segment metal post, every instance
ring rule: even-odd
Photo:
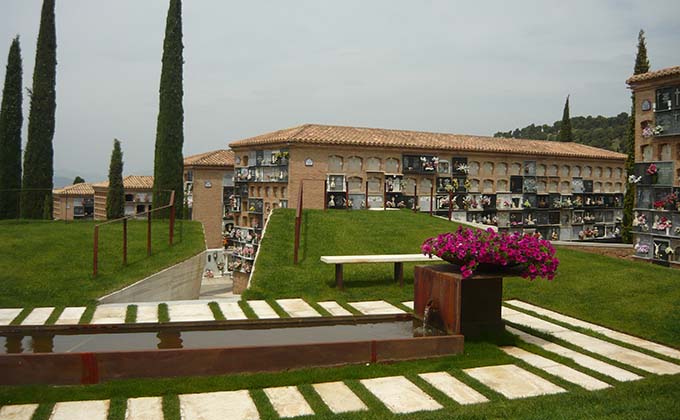
[[[430,198],[430,204],[429,213],[431,217],[433,212],[434,188],[434,183],[432,187],[431,185]]]
[[[93,277],[96,277],[98,273],[98,242],[99,226],[95,226],[94,229],[94,235],[93,256]]]
[[[169,245],[172,246],[173,244],[174,235],[175,215],[175,191],[173,190],[170,197],[171,202],[170,209],[169,232]]]
[[[127,224],[127,218],[124,218],[123,221],[123,265],[127,265],[127,229],[128,225]]]
[[[453,202],[452,204],[453,193],[451,192],[449,192],[449,196],[448,211],[448,220],[451,221],[452,217],[452,212]]]
[[[368,197],[368,181],[366,181],[365,186],[365,204],[364,208],[367,209],[369,208]]]
[[[301,219],[303,204],[303,181],[301,181],[299,190],[298,195],[298,206],[296,210],[295,226],[294,249],[294,264],[297,265],[298,261],[299,247],[300,241]]]
[[[324,194],[323,200],[324,204],[324,208],[323,206],[324,211],[327,210],[327,180],[325,180],[324,183],[324,190],[323,194]]]
[[[386,194],[386,182],[384,182],[383,185],[383,210],[386,210],[387,195]]]
[[[346,209],[349,210],[349,192],[348,181],[345,181],[345,197]]]
[[[151,215],[151,211],[148,211],[147,214],[147,255],[150,256],[152,251],[151,246],[151,231],[152,233],[151,227],[152,219]]]
[[[415,196],[414,200],[413,211],[416,212],[417,212],[418,196],[418,194],[417,181],[414,187],[414,196]]]

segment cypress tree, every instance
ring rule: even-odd
[[[568,95],[564,106],[563,115],[561,124],[558,138],[560,142],[573,142],[573,137],[571,127],[570,115],[569,106],[569,95]]]
[[[183,158],[182,151],[184,138],[183,131],[184,114],[183,109],[183,55],[181,5],[181,0],[170,0],[166,23],[159,94],[159,108],[155,148],[154,171],[154,187],[153,202],[156,207],[167,204],[169,199],[169,190],[175,190],[175,208],[177,216],[181,216],[183,199]],[[168,212],[162,215],[167,216]]]
[[[123,157],[119,141],[115,138],[110,161],[109,172],[109,182],[106,205],[107,219],[116,219],[124,216],[124,208],[125,198],[123,180]]]
[[[85,183],[85,181],[82,177],[78,176],[76,176],[73,181],[72,183],[73,185],[81,183]]]
[[[55,0],[44,0],[42,6],[40,27],[38,37],[32,90],[30,94],[30,107],[28,131],[28,137],[24,157],[23,191],[21,201],[21,214],[23,218],[36,219],[42,218],[44,214],[44,204],[52,201],[53,175],[53,140],[55,125],[56,95],[56,57]]]
[[[626,243],[632,243],[633,238],[632,229],[633,209],[635,205],[636,188],[635,184],[628,182],[624,200],[624,207],[622,225],[622,240]],[[634,174],[635,158],[635,99],[634,94],[631,94],[632,104],[626,139],[626,144],[628,156],[625,164],[627,175],[629,176]],[[650,67],[647,54],[646,42],[643,29],[640,29],[638,36],[637,52],[634,67],[634,75],[645,73],[649,71]]]
[[[22,106],[22,63],[19,36],[15,36],[12,42],[8,55],[2,101],[0,108],[0,219],[18,218],[19,214],[19,190],[21,186],[21,133],[23,121]]]

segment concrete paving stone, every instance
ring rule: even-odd
[[[509,300],[504,302],[520,308],[531,311],[543,316],[548,317],[567,324],[587,329],[596,330],[600,328],[605,328],[594,324],[565,315],[537,306],[518,300]]]
[[[414,301],[406,301],[401,303],[403,304],[403,305],[412,310],[414,310]]]
[[[277,304],[292,317],[320,317],[321,315],[306,302],[303,299],[296,298],[292,299],[276,299]]]
[[[86,309],[86,307],[66,307],[62,312],[59,317],[55,323],[57,325],[71,325],[78,324],[82,316]]]
[[[533,344],[545,350],[559,355],[566,358],[573,360],[575,363],[621,382],[643,379],[642,377],[628,371],[599,360],[567,348],[560,345],[529,334],[511,327],[506,327],[506,330],[528,343]]]
[[[227,320],[243,320],[247,319],[247,317],[240,307],[237,302],[218,302],[218,306]]]
[[[214,321],[215,319],[211,309],[206,301],[196,301],[189,303],[178,303],[171,301],[167,302],[170,322],[210,321]]]
[[[314,412],[297,388],[294,386],[287,386],[283,387],[267,388],[263,390],[271,403],[273,407],[280,417],[284,418],[289,417],[295,417],[305,415],[314,415]]]
[[[462,405],[488,402],[489,400],[483,395],[446,372],[433,372],[429,373],[418,374],[420,377],[453,400]]]
[[[497,392],[509,399],[523,398],[544,395],[554,394],[566,392],[564,389],[542,378],[515,365],[509,364],[468,369],[464,369],[464,372],[482,383]]]
[[[21,323],[21,325],[44,325],[47,320],[55,309],[54,307],[40,307],[32,310],[29,314]]]
[[[0,410],[0,420],[31,420],[35,411],[39,404],[23,404],[21,405],[11,405],[3,406]]]
[[[154,303],[149,304],[137,304],[137,310],[136,323],[158,323],[158,304]]]
[[[610,387],[610,385],[597,379],[559,363],[547,358],[540,356],[517,347],[501,347],[501,350],[510,355],[521,360],[530,365],[547,372],[553,375],[580,386],[588,390],[597,390]]]
[[[109,400],[91,400],[89,401],[82,401],[60,402],[56,403],[51,414],[50,420],[73,420],[77,419],[98,420],[107,420],[109,405]]]
[[[363,314],[366,315],[393,314],[402,314],[406,312],[382,300],[374,301],[353,302],[347,303],[356,309]]]
[[[121,324],[125,323],[126,312],[127,310],[127,305],[101,305],[96,308],[92,318],[91,324]]]
[[[259,420],[259,413],[247,389],[246,390],[230,391],[179,395],[181,416],[182,420],[223,420],[227,418],[231,420]]]
[[[503,319],[514,323],[531,327],[531,328],[541,332],[551,334],[560,331],[567,331],[567,329],[563,327],[526,314],[507,307],[502,307],[501,315]]]
[[[255,313],[259,319],[266,319],[279,318],[279,316],[266,301],[262,300],[250,300],[246,302],[252,309]]]
[[[164,418],[162,404],[162,397],[143,397],[141,398],[132,398],[127,400],[127,406],[125,420],[163,420]]]
[[[4,326],[8,325],[22,312],[23,308],[2,308],[0,311],[0,325]]]
[[[368,409],[362,400],[352,392],[350,388],[343,382],[339,381],[340,382],[334,382],[313,384],[313,387],[327,406],[334,414],[349,412],[364,411]]]
[[[392,412],[396,414],[437,410],[443,407],[431,397],[406,378],[402,376],[393,376],[391,377],[386,377],[360,380],[361,384],[365,387],[374,395]]]
[[[330,313],[333,316],[350,316],[353,314],[335,301],[324,301],[322,302],[317,302],[320,306]]]

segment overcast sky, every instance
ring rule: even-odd
[[[185,156],[226,147],[230,141],[305,123],[318,123],[487,135],[534,123],[551,123],[560,118],[565,97],[571,93],[571,115],[615,115],[631,107],[625,80],[632,73],[638,29],[645,28],[652,70],[680,64],[680,1],[459,1],[365,0],[253,1],[187,0],[183,1],[184,55]],[[114,136],[122,141],[126,174],[152,174],[162,48],[168,0],[57,0],[57,101],[55,146],[55,174],[71,177],[79,173],[89,180],[105,179]],[[0,76],[4,77],[7,53],[13,35],[21,35],[25,87],[31,86],[41,0],[0,0]],[[25,95],[25,142],[29,100]]]

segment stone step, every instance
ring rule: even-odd
[[[393,413],[398,414],[437,410],[443,408],[440,404],[414,384],[403,376],[386,377],[360,380],[360,383],[365,387],[389,409]]]
[[[277,299],[276,301],[278,305],[292,317],[320,317],[321,315],[306,302],[303,299],[295,298],[293,299]]]
[[[141,397],[139,398],[132,398],[127,400],[127,406],[125,420],[164,420],[164,417],[162,405],[162,397]]]
[[[404,314],[404,311],[382,300],[376,301],[348,302],[348,304],[360,312],[365,315],[372,315],[395,314]]]
[[[169,318],[171,322],[184,322],[207,321],[214,321],[215,319],[211,309],[206,301],[197,301],[194,303],[184,303],[186,302],[176,303],[171,301],[167,302]]]
[[[295,386],[283,386],[285,387],[266,388],[263,390],[271,403],[274,409],[281,418],[294,417],[306,415],[314,415],[314,412],[307,402],[304,397]]]
[[[92,318],[91,324],[121,324],[125,323],[125,320],[127,308],[127,304],[114,304],[108,305],[101,305],[96,308]]]
[[[56,403],[49,420],[72,420],[76,419],[99,420],[107,420],[109,405],[109,400],[91,400],[89,401],[78,401],[60,402]]]
[[[483,395],[446,372],[432,372],[428,373],[419,374],[420,377],[453,400],[462,405],[481,403],[490,401]]]
[[[266,301],[262,300],[248,300],[247,303],[255,313],[259,319],[270,319],[279,318],[279,316]]]
[[[323,301],[321,302],[317,302],[320,306],[330,313],[333,316],[350,316],[353,314],[335,301]]]
[[[29,314],[21,323],[21,325],[44,325],[54,310],[54,307],[40,307],[32,310]]]
[[[406,302],[402,302],[402,306],[403,305],[410,309],[410,310],[414,310],[414,301],[404,301]]]
[[[509,399],[523,398],[544,395],[554,394],[566,392],[564,389],[542,378],[515,365],[510,364],[508,365],[502,365],[465,369],[464,372],[485,385]]]
[[[227,320],[243,320],[247,319],[247,317],[240,307],[237,302],[218,302],[218,305],[222,313]]]
[[[136,323],[158,323],[158,304],[152,303],[150,304],[138,304],[137,306]]]
[[[4,326],[8,325],[22,312],[23,308],[2,308],[0,311],[0,326]]]
[[[342,381],[334,382],[313,384],[313,388],[319,395],[324,402],[334,414],[349,412],[364,411],[368,410],[368,408],[362,400]]]
[[[231,420],[259,420],[259,414],[256,406],[247,390],[239,390],[237,391],[230,391],[190,394],[179,395],[180,407],[183,420],[223,420],[228,417]]]
[[[648,350],[671,358],[680,359],[680,350],[675,349],[653,342],[606,328],[606,327],[584,321],[518,300],[510,300],[505,302],[514,306],[537,313],[538,314],[570,325],[594,331],[609,338]]]
[[[78,324],[82,316],[86,309],[86,307],[66,307],[62,312],[55,323],[57,325],[73,325]]]
[[[21,405],[10,405],[4,406],[0,408],[0,420],[31,420],[39,404],[23,404]]]

